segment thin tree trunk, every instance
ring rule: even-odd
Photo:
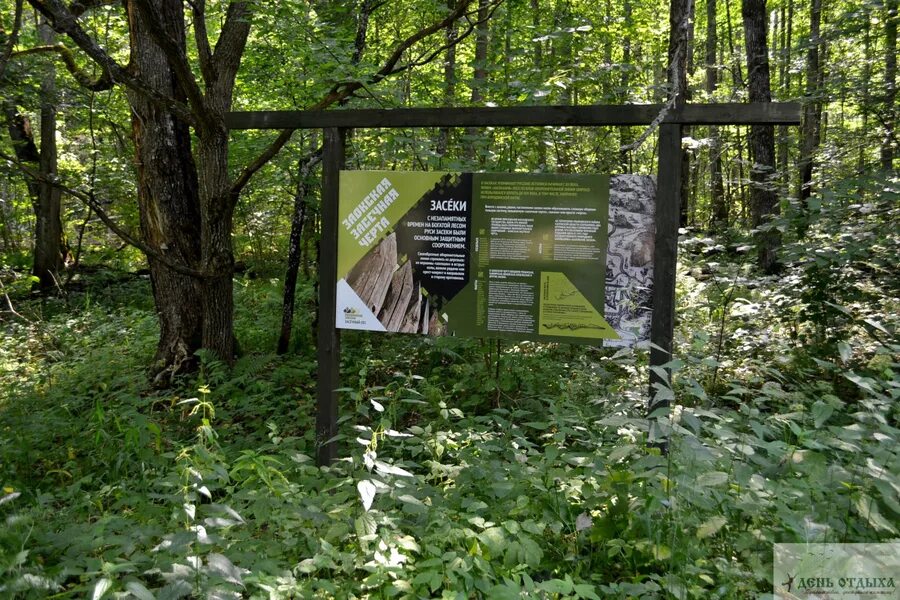
[[[872,53],[871,34],[870,15],[868,10],[864,8],[864,48],[863,71],[860,107],[862,119],[862,138],[859,142],[857,170],[858,174],[865,174],[867,163],[866,153],[868,146],[866,134],[869,130],[869,118],[871,99],[871,93],[870,80],[872,76]]]
[[[709,165],[711,213],[711,229],[719,233],[727,227],[728,217],[728,206],[725,199],[722,172],[721,141],[718,127],[710,126]],[[706,90],[708,103],[714,101],[715,95],[718,85],[718,69],[717,50],[718,46],[717,29],[717,11],[716,0],[706,0],[706,17],[707,21],[705,51],[706,49]]]
[[[536,34],[532,48],[532,60],[534,71],[540,78],[534,84],[539,86],[542,82],[543,56],[542,42]],[[546,136],[543,128],[537,128],[537,146],[538,158],[537,160],[539,168],[545,169],[547,164],[547,157]],[[533,32],[541,32],[541,15],[540,0],[531,0],[532,20]]]
[[[741,61],[736,51],[734,42],[735,36],[730,7],[730,0],[725,0],[726,14],[726,21],[728,33],[727,39],[732,68],[732,80],[735,88],[740,88],[744,87],[744,79],[741,65]]]
[[[63,266],[63,258],[66,251],[63,236],[61,217],[61,190],[47,182],[40,182],[38,186],[38,193],[35,205],[35,236],[32,274],[39,279],[40,288],[49,289],[58,285],[58,275]],[[56,178],[58,165],[58,153],[56,140],[57,116],[56,105],[56,69],[51,62],[46,68],[40,87],[41,101],[41,124],[40,171],[41,175],[51,179]],[[47,23],[42,18],[38,28],[39,37],[43,45],[52,45],[55,41],[55,35]]]
[[[33,131],[31,122],[27,115],[20,113],[14,103],[4,100],[4,110],[8,134],[12,143],[13,151],[18,161],[39,166],[40,160],[40,154],[34,139]],[[32,203],[36,203],[39,195],[39,184],[33,179],[26,176],[26,184]]]
[[[669,24],[670,30],[668,48],[668,82],[670,94],[676,94],[676,106],[681,106],[690,100],[688,81],[688,66],[691,61],[690,42],[693,36],[692,31],[693,0],[672,0],[670,4]],[[680,226],[685,227],[688,221],[688,207],[690,163],[689,152],[683,152],[681,166],[680,213]],[[689,136],[689,127],[682,127],[682,135]]]
[[[277,347],[277,354],[285,354],[288,349],[292,332],[296,286],[301,254],[301,244],[307,219],[309,190],[309,176],[312,170],[321,159],[321,150],[317,150],[310,156],[304,158],[298,165],[298,180],[295,192],[293,212],[289,246],[287,270],[285,278],[282,317],[282,325]]]
[[[444,63],[444,106],[449,107],[455,105],[456,83],[456,46],[455,39],[457,34],[458,26],[456,21],[455,21],[445,29],[445,42],[447,46]],[[437,149],[438,155],[442,157],[446,155],[449,144],[450,136],[450,128],[444,127],[439,130]],[[452,7],[453,0],[448,0],[448,6]]]
[[[632,43],[630,32],[632,27],[633,11],[631,0],[623,0],[624,28],[626,32],[622,41],[623,53],[620,86],[621,90],[620,101],[624,103],[628,100],[629,95]],[[618,128],[620,136],[620,151],[619,162],[623,173],[632,173],[631,158],[631,151],[626,149],[632,142],[632,132],[630,128],[622,125]]]
[[[484,100],[484,87],[487,81],[487,62],[489,39],[489,27],[488,20],[490,5],[490,0],[478,0],[477,23],[475,30],[475,50],[473,60],[473,76],[471,82],[471,93],[470,100],[473,105],[480,105]],[[478,136],[478,128],[466,128],[466,135],[465,154],[469,160],[474,160],[476,156],[476,140]]]
[[[566,32],[551,41],[552,68],[566,72],[568,76],[563,82],[559,103],[563,105],[571,105],[573,100],[573,80],[572,73],[574,61],[573,56],[573,35],[570,31]],[[571,172],[573,167],[570,149],[571,134],[558,135],[554,133],[553,138],[557,171],[564,173]],[[570,30],[572,23],[571,8],[567,0],[557,0],[554,21],[554,30],[559,31]]]
[[[822,5],[821,0],[812,0],[810,11],[810,36],[808,42],[806,69],[806,86],[802,125],[799,170],[800,174],[800,183],[798,195],[803,207],[811,195],[812,179],[814,168],[813,156],[820,143],[821,137],[821,109],[822,102],[820,52],[821,39],[820,34]]]
[[[885,38],[885,101],[884,112],[886,116],[884,125],[885,133],[881,146],[880,155],[881,168],[885,171],[893,171],[893,165],[897,152],[896,117],[898,109],[897,104],[897,40],[898,0],[886,0]]]
[[[770,125],[752,125],[750,129],[750,147],[753,164],[751,169],[750,210],[752,228],[758,229],[765,224],[770,217],[778,213],[778,201],[776,192],[774,142],[774,127]],[[751,102],[771,102],[770,75],[766,34],[767,30],[766,21],[767,14],[765,0],[743,0],[742,9],[747,57],[749,98]],[[780,244],[780,236],[774,229],[769,231],[758,231],[756,235],[758,265],[765,273],[774,273],[778,267],[776,252]]]
[[[783,6],[781,12],[781,46],[779,56],[779,82],[782,98],[791,98],[791,90],[790,63],[792,59],[792,24],[794,12],[794,0],[788,0],[786,12]],[[781,181],[781,188],[786,197],[790,192],[792,179],[789,172],[790,137],[788,126],[780,125],[778,129],[778,168]]]

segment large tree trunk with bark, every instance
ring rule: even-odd
[[[751,125],[749,141],[753,165],[751,169],[750,206],[751,226],[757,228],[764,225],[769,217],[778,213],[777,184],[775,174],[774,127],[770,125]],[[766,36],[767,30],[767,14],[765,0],[743,0],[742,8],[747,58],[749,98],[751,102],[771,102],[770,74]],[[776,252],[780,244],[780,236],[776,230],[756,232],[757,243],[758,265],[765,273],[774,273],[778,267]]]
[[[138,198],[142,237],[145,243],[173,262],[194,269],[200,266],[201,217],[197,174],[192,152],[190,131],[187,124],[140,93],[130,92],[129,99],[133,113],[132,131],[136,150]],[[152,289],[160,326],[160,337],[152,370],[154,375],[164,381],[192,367],[195,352],[201,347],[203,318],[202,281],[198,278],[176,272],[152,256],[148,256]],[[136,8],[129,4],[128,16],[131,39],[132,66],[136,74],[157,92],[179,99],[183,97],[164,52],[153,40]],[[155,7],[170,36],[183,48],[185,44],[184,16],[181,0],[155,0]]]
[[[228,147],[227,130],[223,127],[200,136],[198,152],[201,208],[201,268],[206,274],[202,288],[202,347],[211,351],[219,358],[229,363],[234,360],[236,347],[233,329],[233,283],[234,261],[232,238],[234,204],[229,192],[227,152]],[[219,106],[215,112],[224,121],[224,114],[231,106]],[[222,99],[222,103],[230,105],[230,94]]]

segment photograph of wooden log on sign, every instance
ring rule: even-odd
[[[429,298],[427,293],[415,279],[412,261],[405,257],[398,256],[396,233],[392,232],[376,246],[352,269],[347,278],[347,283],[378,319],[386,331],[435,335],[443,335],[446,330]]]

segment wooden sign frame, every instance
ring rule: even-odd
[[[322,205],[322,233],[319,270],[319,307],[317,341],[318,376],[317,381],[317,419],[316,424],[317,460],[320,465],[330,464],[337,456],[338,389],[340,385],[340,331],[335,327],[338,218],[338,178],[345,161],[346,130],[356,128],[576,126],[635,126],[652,124],[666,108],[661,105],[591,105],[587,106],[542,106],[495,108],[350,109],[346,110],[231,112],[225,120],[229,129],[322,129],[324,134]],[[657,189],[655,219],[656,227],[654,246],[650,365],[663,368],[672,358],[675,309],[675,276],[680,204],[682,145],[682,125],[800,125],[801,106],[797,103],[719,103],[694,105],[682,104],[667,111],[659,124]],[[652,369],[650,375],[650,413],[669,402],[659,396],[660,384],[668,384],[669,372]]]

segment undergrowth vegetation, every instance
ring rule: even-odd
[[[296,348],[285,357],[273,354],[281,294],[278,280],[241,280],[236,283],[241,358],[233,370],[203,355],[199,372],[173,389],[153,390],[143,372],[154,350],[156,327],[146,280],[98,281],[64,299],[23,300],[3,327],[0,363],[0,593],[3,597],[268,598],[745,598],[770,591],[772,543],[809,541],[861,542],[897,539],[900,516],[900,459],[898,421],[898,204],[895,184],[881,180],[856,182],[844,193],[822,198],[804,243],[789,247],[784,276],[763,279],[750,267],[745,239],[723,242],[686,234],[679,274],[679,319],[669,407],[646,416],[648,370],[644,351],[359,334],[345,334],[339,462],[327,469],[314,466],[315,350],[311,339],[313,283],[302,282]],[[808,213],[778,223],[788,229]]]

